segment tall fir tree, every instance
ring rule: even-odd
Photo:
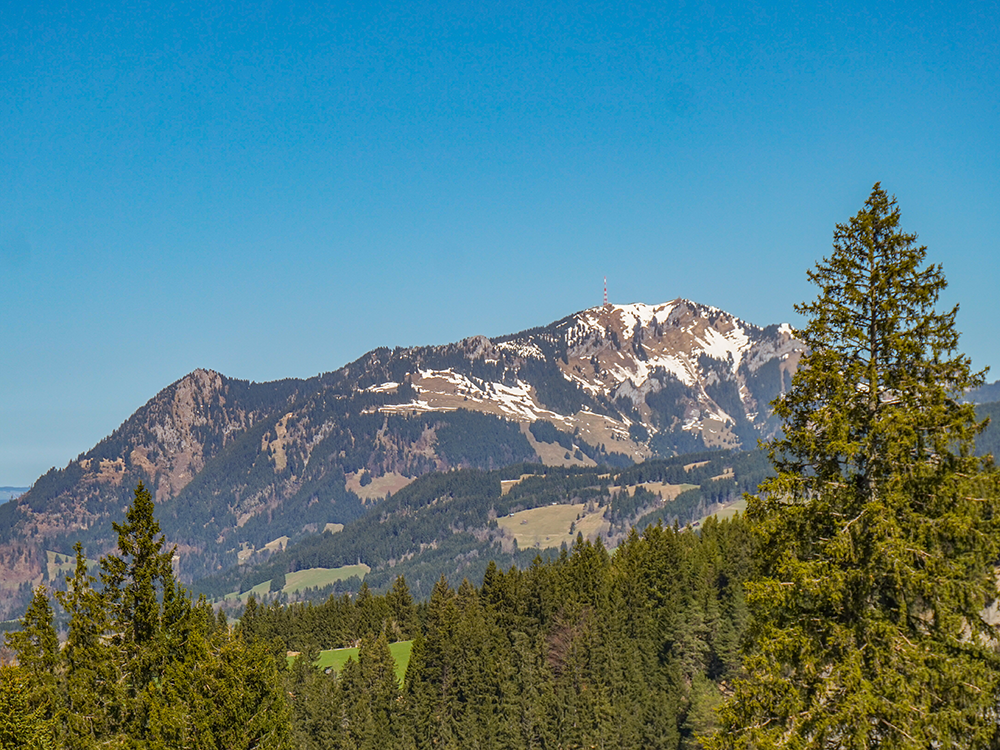
[[[161,597],[173,595],[174,579],[171,564],[173,550],[164,551],[165,541],[154,515],[154,503],[151,495],[140,481],[135,491],[133,502],[126,511],[125,523],[112,523],[118,535],[118,554],[110,554],[101,559],[102,571],[101,576],[112,619],[124,628],[115,637],[135,657],[154,640],[161,630]]]
[[[404,640],[411,639],[419,628],[419,621],[413,599],[404,577],[400,574],[394,581],[392,588],[386,595],[386,602],[391,612],[392,622],[390,623],[392,631],[390,635],[396,640]]]
[[[809,322],[797,335],[809,347],[787,393],[775,402],[785,433],[769,447],[777,476],[765,482],[746,510],[759,552],[760,573],[749,587],[753,647],[744,664],[746,672],[721,714],[722,728],[709,743],[711,748],[883,749],[988,747],[997,727],[998,634],[984,614],[997,595],[994,565],[1000,552],[998,491],[993,464],[973,456],[973,441],[982,426],[960,395],[984,379],[957,350],[956,308],[939,313],[935,306],[946,283],[940,265],[925,265],[926,249],[899,228],[900,211],[877,183],[862,210],[835,230],[833,252],[808,275],[819,290],[816,300],[796,308]]]
[[[96,580],[89,574],[81,543],[75,545],[75,566],[73,574],[67,577],[67,591],[56,593],[58,601],[69,616],[67,638],[62,654],[65,675],[62,688],[66,710],[66,723],[63,741],[68,750],[79,750],[94,747],[111,736],[113,729],[107,707],[121,704],[116,666],[105,640],[110,629],[103,596],[92,587]]]
[[[37,586],[34,591],[32,599],[22,619],[22,629],[6,636],[7,645],[17,654],[18,664],[28,674],[37,678],[47,675],[54,675],[59,660],[59,645],[58,636],[54,626],[54,617],[51,604],[44,586]]]
[[[16,654],[20,672],[29,688],[26,694],[28,705],[54,729],[63,715],[61,695],[58,689],[59,671],[59,640],[54,624],[54,613],[45,587],[40,585],[35,590],[31,601],[22,620],[22,630],[6,634],[6,643]]]

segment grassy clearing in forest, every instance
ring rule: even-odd
[[[322,651],[321,650],[319,658],[314,665],[321,669],[332,668],[334,672],[340,672],[350,659],[358,660],[359,648],[343,648]],[[396,674],[398,681],[402,685],[410,659],[413,641],[403,641],[389,644],[389,648],[396,665]]]
[[[370,567],[362,564],[329,568],[313,568],[286,574],[286,582],[281,591],[286,594],[294,594],[304,589],[321,587],[356,576],[362,579],[370,572]],[[258,601],[265,595],[271,593],[271,581],[266,581],[253,587],[247,591],[239,594],[234,592],[226,595],[225,599],[229,600],[239,598],[244,603],[252,593]]]
[[[270,580],[257,585],[242,593],[233,592],[225,595],[224,600],[230,600],[239,599],[244,604],[252,593],[259,602],[264,595],[270,593]]]
[[[314,588],[321,587],[356,576],[362,579],[370,572],[370,567],[363,564],[337,567],[332,569],[324,568],[313,568],[286,574],[286,583],[281,592],[288,594],[296,593],[306,588]]]
[[[498,525],[508,534],[514,537],[521,549],[536,547],[543,549],[547,548],[560,547],[564,541],[569,546],[575,541],[577,534],[582,533],[586,539],[593,539],[607,528],[604,518],[605,508],[598,508],[592,513],[586,513],[586,504],[551,505],[522,511],[497,519]]]
[[[745,498],[741,497],[739,499],[727,505],[723,506],[718,510],[703,517],[694,522],[693,526],[700,526],[709,516],[715,516],[718,521],[725,520],[734,517],[737,513],[744,514],[746,510],[746,502]]]
[[[641,487],[659,496],[666,501],[672,501],[680,494],[685,491],[691,489],[696,489],[700,485],[683,483],[681,484],[673,484],[658,482],[648,482],[628,487],[629,493],[633,495],[637,487]]]
[[[75,570],[75,553],[69,554],[46,550],[48,581],[54,581],[58,578],[73,574]],[[87,559],[86,563],[89,571],[93,574],[99,566],[99,561]]]

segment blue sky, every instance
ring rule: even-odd
[[[198,366],[257,381],[331,371],[376,346],[442,343],[474,334],[496,335],[546,323],[600,302],[604,274],[612,302],[659,302],[681,296],[716,305],[758,324],[796,320],[791,306],[812,296],[804,272],[830,250],[833,227],[858,211],[876,180],[899,199],[905,230],[917,232],[950,281],[945,303],[959,302],[964,351],[1000,378],[1000,348],[996,334],[1000,223],[1000,7],[996,1],[969,3],[367,3],[167,4],[5,3],[0,14],[0,484],[25,484],[89,448],[159,390]]]

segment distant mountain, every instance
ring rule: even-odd
[[[983,404],[1000,402],[1000,381],[996,381],[992,383],[987,383],[977,388],[970,390],[966,395],[966,401],[976,404]]]
[[[11,499],[19,496],[27,492],[29,488],[25,487],[0,486],[0,503],[6,502]]]
[[[107,438],[62,469],[48,472],[18,501],[0,506],[0,614],[19,608],[32,585],[54,575],[49,552],[66,554],[79,538],[92,560],[115,544],[111,523],[119,518],[140,480],[153,490],[163,531],[177,547],[180,578],[188,583],[268,555],[280,537],[292,540],[362,517],[379,500],[429,471],[462,468],[494,469],[527,461],[556,466],[626,465],[649,458],[712,448],[751,446],[777,428],[767,404],[787,387],[804,349],[786,325],[754,326],[718,309],[681,299],[659,305],[609,305],[585,310],[544,327],[492,339],[476,336],[450,345],[375,350],[336,371],[305,380],[293,379],[257,384],[199,369],[164,389]]]

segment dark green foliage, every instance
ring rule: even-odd
[[[685,410],[685,399],[691,396],[690,389],[674,376],[664,371],[652,373],[660,383],[660,389],[648,394],[645,399],[647,405],[653,410],[655,423],[661,430],[669,430],[678,421],[683,419]]]
[[[533,436],[538,442],[547,443],[556,443],[569,451],[573,446],[573,440],[571,436],[557,429],[552,422],[545,420],[537,420],[530,425],[529,429]]]
[[[185,646],[183,659],[174,660],[165,667],[161,682],[146,696],[144,733],[149,747],[177,748],[184,747],[231,748],[235,750],[252,750],[256,748],[290,748],[290,715],[280,676],[274,659],[266,644],[259,642],[248,644],[236,636],[197,628],[192,631]]]
[[[345,527],[341,533],[311,536],[270,558],[264,565],[249,569],[236,568],[198,583],[196,590],[216,598],[234,590],[245,591],[280,574],[313,567],[331,568],[363,562],[372,568],[365,581],[375,590],[386,591],[398,575],[404,575],[416,599],[426,599],[442,574],[455,586],[464,578],[481,579],[491,558],[505,567],[530,565],[535,551],[503,549],[503,536],[492,519],[517,511],[552,504],[592,502],[597,507],[608,505],[613,537],[622,538],[633,522],[644,528],[659,521],[686,523],[696,520],[712,505],[738,499],[742,492],[754,490],[771,469],[763,452],[712,451],[677,458],[652,461],[611,472],[611,478],[600,479],[608,467],[548,467],[520,464],[494,472],[467,470],[424,475],[378,506],[372,514]],[[611,488],[644,482],[690,483],[700,486],[661,506],[645,489],[623,494]],[[315,599],[357,591],[361,582],[354,579],[309,595]],[[527,477],[501,496],[500,480]],[[734,479],[711,479],[732,470]],[[686,464],[706,462],[685,471]]]
[[[24,747],[55,747],[44,737],[56,736],[59,747],[82,750],[99,747],[160,748],[289,748],[289,713],[273,655],[264,643],[250,643],[229,631],[224,618],[219,619],[204,600],[193,605],[185,592],[176,585],[171,568],[171,551],[164,551],[164,541],[154,517],[152,498],[140,483],[122,524],[114,524],[119,536],[119,551],[102,559],[103,592],[95,591],[80,544],[76,544],[76,568],[58,598],[69,617],[67,642],[60,652],[52,625],[52,611],[43,589],[38,590],[20,631],[7,636],[18,657],[27,688],[15,690],[18,704],[10,706],[11,714],[0,719],[0,743],[5,733],[34,732],[38,738]],[[4,686],[0,686],[0,702],[10,697]]]
[[[415,605],[404,576],[398,576],[395,580],[392,588],[386,595],[386,601],[390,615],[392,619],[383,630],[389,633],[393,640],[408,640],[414,638],[419,631],[420,626]]]
[[[22,627],[20,631],[6,634],[6,645],[17,654],[19,664],[25,672],[34,677],[51,672],[57,663],[59,648],[58,637],[53,624],[53,611],[44,587],[40,586],[35,589],[33,599],[22,619]]]
[[[395,673],[395,663],[389,650],[386,635],[380,634],[362,639],[357,662],[350,660],[342,673],[343,695],[341,711],[346,721],[342,724],[344,739],[349,745],[374,750],[396,746],[402,735],[402,716],[398,708],[399,686]]]
[[[490,415],[464,410],[457,411],[433,416],[442,423],[436,431],[438,453],[453,466],[495,468],[513,463],[537,459],[526,438],[521,432],[519,424]]]
[[[29,493],[27,493],[25,502],[30,509],[37,512],[44,510],[51,501],[75,486],[83,475],[83,470],[79,463],[71,462],[62,470],[58,470],[53,467],[48,472],[37,479]]]
[[[304,652],[294,663],[286,679],[292,712],[292,734],[294,747],[300,750],[327,750],[344,747],[343,716],[343,689],[336,675],[323,673],[312,666],[313,653]]]
[[[34,750],[53,750],[57,747],[54,734],[54,722],[46,717],[44,707],[31,706],[31,694],[33,690],[30,676],[19,667],[3,664],[0,668],[0,750],[23,750],[28,747]]]
[[[741,522],[707,522],[700,535],[656,526],[628,537],[612,559],[601,546],[579,540],[558,559],[504,572],[491,562],[478,589],[465,580],[454,590],[443,577],[435,583],[416,633],[402,694],[398,694],[386,648],[396,617],[394,599],[409,599],[402,580],[383,599],[363,589],[353,600],[345,597],[318,605],[260,608],[249,602],[242,621],[260,639],[280,639],[302,654],[289,674],[296,737],[300,747],[475,747],[604,746],[624,748],[692,748],[695,734],[711,728],[719,681],[731,680],[739,665],[737,650],[747,620],[742,583],[752,570],[750,538]],[[361,641],[359,661],[348,663],[339,678],[306,669],[318,649]]]
[[[18,664],[29,686],[21,695],[29,708],[49,726],[54,727],[62,712],[62,700],[57,688],[56,671],[59,660],[59,641],[54,625],[54,613],[44,587],[40,586],[35,589],[32,600],[23,617],[21,631],[6,633],[5,643],[16,655]]]
[[[530,360],[521,367],[520,374],[523,379],[533,384],[539,400],[546,408],[561,414],[575,414],[592,400],[579,384],[567,379],[552,359]]]
[[[648,430],[639,422],[636,422],[629,426],[629,434],[632,440],[636,442],[643,443],[648,440],[649,436]]]
[[[999,633],[986,614],[997,597],[996,562],[1000,553],[1000,494],[993,462],[973,456],[973,441],[980,428],[973,407],[954,398],[982,382],[982,375],[971,371],[969,359],[957,352],[956,308],[940,314],[934,308],[946,284],[940,266],[924,265],[926,250],[899,229],[899,209],[877,183],[861,211],[835,231],[833,253],[808,274],[819,290],[816,300],[798,307],[809,323],[799,335],[808,348],[788,392],[775,403],[785,435],[770,445],[776,473],[747,504],[761,570],[749,588],[753,644],[734,695],[722,713],[723,729],[711,742],[712,748],[841,748],[848,750],[944,747],[985,748],[995,747],[1000,663],[996,649]]]
[[[791,384],[791,375],[781,372],[781,361],[777,358],[766,361],[753,372],[746,363],[741,364],[740,371],[751,395],[760,407],[770,404],[779,396],[788,390]],[[764,434],[772,434],[772,428],[777,427],[778,421],[777,417],[772,414],[763,427]],[[743,447],[749,447],[745,442]]]
[[[538,556],[525,570],[486,565],[480,589],[464,579],[456,590],[439,577],[426,605],[416,605],[405,580],[398,576],[389,592],[381,597],[362,584],[355,597],[334,597],[321,604],[261,607],[251,596],[235,634],[203,599],[193,604],[173,580],[147,492],[140,486],[119,530],[121,549],[104,561],[107,596],[96,592],[79,544],[75,570],[59,599],[70,616],[69,639],[61,654],[30,634],[52,619],[42,591],[24,621],[29,628],[14,637],[24,655],[25,689],[0,692],[11,708],[0,722],[18,737],[53,736],[66,748],[126,747],[145,748],[381,748],[594,746],[675,749],[709,724],[716,681],[732,679],[735,650],[746,624],[742,580],[751,571],[749,539],[740,522],[707,523],[700,535],[653,526],[641,536],[632,531],[612,559],[601,544],[582,540],[547,562]],[[310,667],[319,649],[359,643],[360,655],[336,676]],[[600,469],[582,473],[556,471],[550,481],[610,499],[606,478],[592,486]],[[389,641],[415,638],[404,685],[397,682]],[[49,683],[68,709],[50,716],[30,698]],[[546,477],[540,476],[511,491],[517,503],[546,490]],[[461,477],[453,473],[423,480],[433,492],[463,487]],[[492,474],[470,475],[499,501]],[[285,676],[278,674],[288,648],[301,653]]]
[[[754,446],[757,436],[756,429],[746,416],[745,409],[740,398],[737,382],[733,379],[720,377],[716,382],[707,384],[705,389],[710,398],[734,420],[733,431],[744,446]]]
[[[677,426],[657,433],[651,438],[649,446],[659,456],[677,456],[705,450],[705,444],[700,435],[686,431]]]
[[[67,639],[63,650],[64,692],[66,706],[64,741],[68,748],[88,748],[112,733],[111,719],[103,708],[106,700],[119,701],[121,697],[118,693],[118,666],[112,658],[105,639],[110,627],[104,599],[94,588],[95,579],[88,572],[81,544],[75,545],[76,563],[73,575],[67,578],[67,591],[55,594],[69,618]]]

